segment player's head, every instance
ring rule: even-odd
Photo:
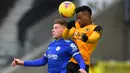
[[[61,19],[56,19],[54,22],[53,28],[52,31],[52,36],[54,39],[58,39],[62,37],[62,34],[64,30],[66,27],[67,22],[65,20]]]
[[[87,25],[92,23],[91,19],[92,11],[88,6],[79,6],[81,7],[77,7],[75,10],[76,15],[77,19],[77,20],[79,23],[81,27],[83,27]]]

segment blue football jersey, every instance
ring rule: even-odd
[[[85,69],[85,63],[81,55],[81,53],[80,55],[77,47],[73,41],[68,39],[69,40],[65,40],[61,38],[62,39],[56,40],[55,40],[49,44],[51,45],[48,46],[48,48],[44,54],[44,56],[40,58],[35,60],[25,61],[24,62],[24,66],[35,67],[43,66],[47,64],[48,62],[48,73],[66,73],[66,68],[67,64],[72,56],[73,57],[77,60],[80,66],[80,68]]]
[[[48,46],[48,50],[45,52],[44,56],[48,58],[48,72],[50,73],[54,72],[52,73],[65,73],[66,71],[66,66],[71,57],[76,55],[79,54],[78,49],[74,42],[71,40],[65,40],[61,38],[62,39],[56,40],[55,40]]]

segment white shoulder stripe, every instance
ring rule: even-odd
[[[68,39],[66,40],[64,39],[65,42],[69,43],[71,41]]]
[[[44,54],[45,57],[48,57],[46,56],[48,55]]]
[[[77,52],[72,55],[73,57],[78,54],[80,53],[78,52]]]

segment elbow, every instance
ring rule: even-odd
[[[89,38],[88,36],[88,40],[85,42],[89,43],[93,43],[91,44],[95,43],[100,39],[101,35],[97,32],[93,32],[93,33]]]
[[[92,44],[96,43],[99,39],[101,37],[99,37],[92,39],[88,39],[87,43],[91,43]]]

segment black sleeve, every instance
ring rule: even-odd
[[[100,33],[102,32],[102,27],[100,26],[96,26],[94,30],[94,31],[98,31],[96,32]]]

